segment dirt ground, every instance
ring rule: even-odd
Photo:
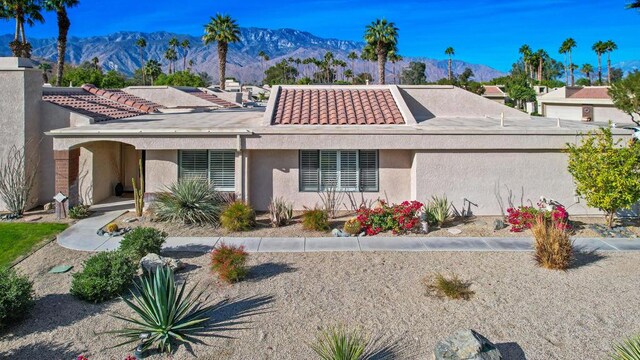
[[[250,275],[246,281],[233,285],[222,284],[209,271],[207,254],[166,254],[181,258],[188,266],[179,276],[204,290],[210,304],[219,306],[212,314],[211,330],[220,337],[204,338],[205,344],[195,344],[190,348],[181,345],[172,359],[315,359],[308,345],[313,342],[320,328],[337,324],[364,329],[370,339],[378,339],[376,349],[395,355],[395,359],[429,359],[436,342],[459,329],[473,328],[497,344],[505,359],[602,359],[607,357],[612,342],[640,332],[640,314],[637,310],[640,253],[580,254],[573,268],[565,272],[545,270],[535,267],[531,253],[495,252],[429,252],[411,253],[391,252],[252,254],[249,261]],[[112,348],[119,339],[103,332],[119,328],[125,324],[109,315],[116,313],[128,315],[133,314],[120,299],[102,304],[90,304],[77,300],[68,293],[72,274],[82,268],[82,262],[91,254],[64,249],[52,242],[17,266],[18,271],[28,275],[34,282],[36,305],[28,319],[0,332],[0,358],[21,359],[72,359],[83,353],[91,359],[122,359],[132,351],[125,348]],[[469,301],[440,299],[427,295],[421,279],[436,272],[455,274],[472,284],[471,288],[475,293]],[[74,265],[71,273],[56,275],[46,273],[50,268],[61,264]],[[154,355],[149,358],[169,358],[164,355]]]

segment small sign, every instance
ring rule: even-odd
[[[53,197],[53,198],[56,202],[61,203],[67,200],[69,198],[60,192]]]

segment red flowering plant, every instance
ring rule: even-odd
[[[404,234],[411,231],[418,225],[420,221],[417,213],[424,205],[417,201],[405,201],[400,204],[387,205],[385,201],[379,200],[380,206],[373,208],[360,208],[357,212],[357,219],[361,224],[366,234],[370,236],[378,234],[385,231],[391,231],[395,234]]]
[[[559,204],[550,205],[544,201],[537,203],[537,207],[529,206],[522,206],[515,208],[511,208],[507,209],[507,221],[511,226],[510,232],[521,232],[531,228],[535,221],[537,215],[542,215],[544,219],[549,220],[559,229],[564,230],[571,230],[571,226],[569,223],[569,215],[565,207]]]

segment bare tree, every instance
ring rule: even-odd
[[[37,159],[26,154],[26,147],[18,147],[13,145],[8,151],[5,157],[0,160],[0,198],[13,216],[21,217],[29,204],[30,196],[35,184],[36,177]]]

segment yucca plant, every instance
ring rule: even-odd
[[[155,272],[143,277],[139,284],[135,284],[136,292],[131,292],[131,299],[123,298],[124,302],[138,315],[134,317],[126,317],[118,315],[113,316],[134,325],[127,328],[108,332],[129,339],[115,346],[122,346],[140,341],[144,352],[155,344],[160,352],[170,352],[174,350],[173,346],[177,343],[198,342],[198,337],[207,335],[205,323],[209,320],[208,313],[213,309],[209,306],[203,307],[199,300],[202,294],[194,295],[195,287],[185,293],[186,282],[179,287],[175,283],[173,271],[167,267],[159,267]],[[146,338],[141,336],[148,333]]]
[[[158,220],[162,221],[177,222],[189,225],[194,224],[218,224],[220,214],[225,200],[223,196],[205,181],[198,179],[186,179],[173,183],[168,187],[166,192],[159,194],[153,206],[153,210]]]
[[[293,205],[280,197],[275,197],[277,198],[272,198],[268,206],[268,209],[270,217],[270,222],[273,227],[278,227],[287,225],[293,217]]]
[[[444,195],[441,197],[434,195],[429,203],[425,208],[428,215],[436,225],[441,226],[445,224],[449,220],[451,216],[451,204],[448,200]]]
[[[612,359],[617,360],[640,360],[640,335],[627,339],[621,343],[613,344],[613,352],[614,352],[611,356]]]
[[[310,345],[312,349],[318,356],[321,360],[359,360],[365,358],[365,353],[368,342],[364,335],[357,329],[348,330],[341,326],[336,326],[322,330],[318,336],[315,343]]]

